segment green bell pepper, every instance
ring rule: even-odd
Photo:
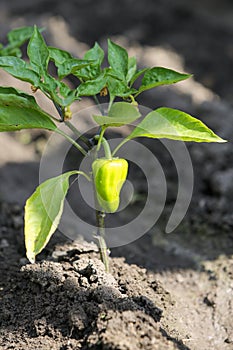
[[[112,213],[116,212],[119,206],[120,202],[120,192],[123,185],[126,179],[128,171],[128,163],[125,159],[117,158],[108,159],[106,158],[99,158],[94,161],[92,165],[94,185],[95,185],[96,195],[97,200],[102,210],[108,213]]]

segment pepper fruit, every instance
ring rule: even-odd
[[[96,191],[96,196],[101,209],[108,213],[112,213],[116,212],[119,206],[120,202],[120,192],[123,185],[126,179],[128,171],[128,163],[125,159],[117,158],[108,159],[106,158],[99,158],[94,161],[92,165],[93,175],[94,182]]]

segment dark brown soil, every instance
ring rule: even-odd
[[[189,149],[195,173],[194,195],[188,213],[174,233],[164,234],[164,228],[175,201],[177,189],[177,176],[175,168],[159,143],[142,140],[161,162],[167,178],[168,196],[165,210],[161,219],[147,234],[132,244],[111,250],[111,273],[107,275],[99,259],[96,245],[81,240],[70,242],[60,232],[56,233],[36,264],[28,264],[23,243],[23,204],[38,183],[39,156],[43,143],[43,135],[32,133],[30,143],[25,145],[22,134],[12,135],[4,134],[0,136],[0,349],[27,350],[69,350],[73,349],[152,350],[186,349],[195,350],[233,350],[233,213],[233,155],[232,58],[233,10],[231,1],[199,0],[187,2],[180,0],[147,1],[147,3],[131,1],[49,1],[3,1],[0,5],[0,17],[2,25],[1,41],[5,41],[5,35],[10,28],[17,25],[34,24],[47,27],[46,35],[49,43],[81,54],[86,44],[91,45],[96,39],[106,46],[105,38],[112,35],[138,55],[141,67],[158,61],[161,66],[164,60],[182,62],[182,69],[194,73],[196,81],[187,87],[159,89],[143,96],[141,103],[152,108],[163,105],[179,108],[199,117],[229,142],[223,145],[190,144]],[[135,186],[143,197],[146,193],[146,186],[136,172]],[[0,72],[1,85],[11,85],[16,83]],[[126,210],[126,216],[133,214]]]
[[[21,224],[20,210],[17,206],[11,207],[4,205],[1,209],[1,218],[3,218],[1,236],[1,288],[0,292],[1,308],[1,349],[119,349],[187,349],[181,340],[170,335],[166,325],[166,316],[173,303],[170,295],[154,277],[145,270],[135,265],[130,266],[125,263],[123,258],[116,258],[111,260],[111,266],[112,274],[106,274],[103,263],[99,260],[98,249],[94,244],[82,242],[64,243],[56,246],[46,260],[33,265],[26,264],[22,254],[23,250],[22,237],[14,227]]]

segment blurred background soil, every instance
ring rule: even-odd
[[[39,182],[38,174],[41,157],[48,135],[37,131],[0,135],[0,267],[1,274],[0,289],[0,349],[143,349],[157,349],[228,350],[233,349],[233,231],[233,99],[233,3],[229,0],[189,0],[147,0],[143,2],[127,0],[90,0],[48,1],[36,0],[8,1],[2,0],[0,4],[0,42],[5,43],[8,30],[16,27],[36,24],[47,29],[44,33],[47,43],[70,51],[79,58],[96,40],[106,50],[106,39],[110,37],[128,49],[131,55],[136,55],[140,67],[159,65],[194,74],[193,79],[168,87],[164,87],[142,94],[139,101],[142,105],[152,108],[163,106],[178,108],[198,117],[218,134],[230,142],[223,144],[188,144],[194,171],[194,190],[191,204],[185,218],[176,230],[170,234],[165,233],[166,223],[176,200],[177,188],[177,175],[175,166],[159,141],[142,140],[143,144],[153,152],[161,163],[166,176],[168,189],[166,207],[158,223],[145,235],[135,242],[122,247],[112,249],[112,275],[106,276],[98,262],[96,248],[76,243],[63,244],[68,239],[60,233],[56,234],[35,265],[26,265],[25,253],[23,243],[23,204]],[[147,192],[145,184],[137,171],[133,176],[135,189],[141,195],[133,207],[126,210],[124,215],[131,217],[132,213],[142,206]],[[15,86],[29,92],[31,87],[15,80],[1,70],[0,75],[1,85]],[[55,113],[50,104],[37,93],[37,98],[46,110]],[[89,213],[74,202],[80,215],[88,219]],[[76,112],[89,105],[89,101],[78,104],[74,107]],[[84,130],[87,126],[87,120],[80,118],[80,127]],[[76,164],[72,152],[69,164]],[[76,237],[86,234],[78,231]]]

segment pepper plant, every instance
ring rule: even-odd
[[[130,134],[112,151],[105,135],[106,130],[110,127],[117,127],[135,122],[141,116],[138,107],[136,98],[145,91],[163,85],[169,85],[187,79],[190,75],[162,67],[138,69],[135,57],[129,57],[127,50],[108,39],[107,66],[103,67],[105,55],[99,44],[95,43],[94,47],[87,51],[82,59],[74,57],[71,53],[58,48],[47,46],[40,30],[36,26],[16,29],[8,33],[8,44],[0,47],[0,67],[16,78],[29,83],[35,96],[37,89],[41,91],[49,98],[56,108],[58,115],[50,115],[41,108],[33,96],[12,87],[0,86],[0,132],[15,131],[26,129],[45,129],[59,134],[65,138],[85,156],[92,155],[92,168],[88,174],[76,169],[47,180],[39,185],[33,194],[28,199],[25,206],[25,240],[27,255],[30,262],[34,262],[37,254],[41,252],[57,228],[63,211],[64,200],[69,188],[69,178],[74,175],[86,176],[87,180],[93,183],[94,195],[96,202],[96,216],[97,238],[101,257],[108,272],[108,252],[105,242],[104,220],[106,213],[113,213],[117,211],[120,201],[120,191],[127,177],[128,169],[128,164],[126,160],[117,157],[117,153],[121,146],[130,140],[138,137],[159,138],[166,138],[174,140],[202,142],[226,142],[199,120],[181,111],[164,107],[154,110],[141,119]],[[103,97],[108,97],[108,109],[92,116],[98,126],[98,132],[89,139],[82,135],[72,122],[71,104],[88,96],[99,106]],[[77,78],[77,86],[72,88],[68,86],[64,79],[72,75]],[[71,138],[67,133],[59,129],[59,123],[63,123],[74,132],[75,137]],[[22,60],[20,48],[27,41],[27,57]],[[56,69],[56,74],[52,75],[49,69],[51,61]],[[99,151],[103,147],[105,154],[104,158],[99,156]]]

